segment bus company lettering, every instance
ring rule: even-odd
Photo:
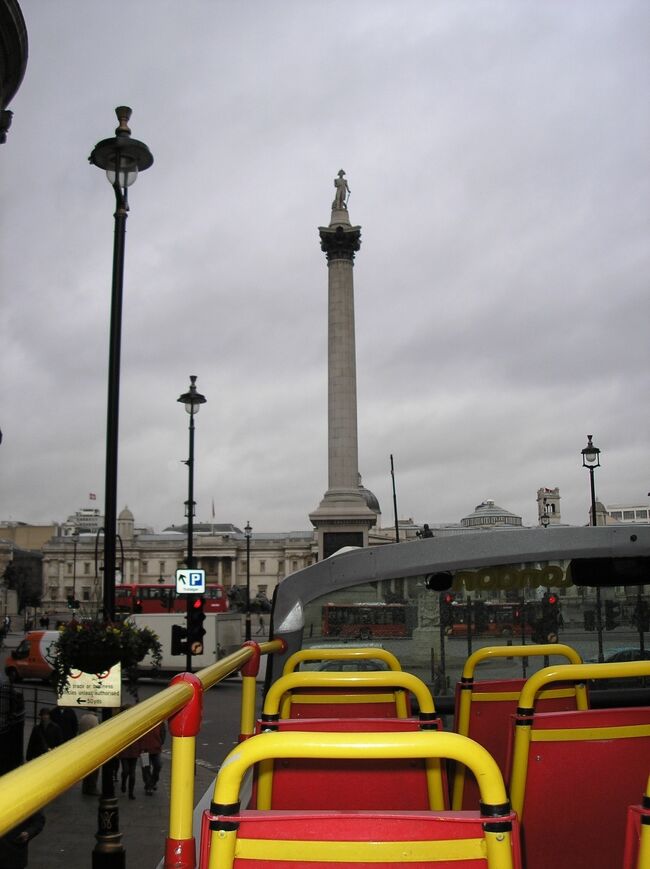
[[[566,567],[548,564],[539,567],[528,565],[517,567],[511,565],[488,567],[473,571],[467,570],[459,571],[455,574],[453,586],[455,590],[460,590],[461,584],[466,591],[479,591],[487,589],[497,589],[502,590],[544,587],[553,588],[563,588],[571,585],[570,571],[568,562]]]

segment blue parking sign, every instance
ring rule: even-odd
[[[178,569],[176,572],[176,591],[180,594],[203,594],[205,591],[205,571],[202,569]]]

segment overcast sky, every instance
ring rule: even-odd
[[[316,227],[329,223],[334,176],[343,167],[350,183],[350,219],[363,228],[355,266],[359,458],[364,484],[379,497],[385,526],[393,523],[389,456],[394,454],[399,515],[427,523],[457,521],[487,497],[535,524],[537,488],[560,486],[563,520],[586,524],[590,484],[579,455],[589,433],[602,451],[595,489],[604,503],[646,502],[650,484],[649,338],[650,208],[650,2],[640,0],[131,0],[20,0],[30,39],[26,77],[12,104],[14,123],[0,152],[0,254],[2,381],[0,518],[36,523],[61,521],[81,506],[103,507],[107,376],[114,196],[103,173],[86,161],[96,141],[113,136],[116,105],[132,106],[131,132],[149,146],[156,160],[130,190],[124,289],[118,508],[128,505],[140,525],[181,524],[187,491],[188,416],[176,401],[194,373],[207,400],[196,420],[197,520],[228,522],[262,531],[305,529],[327,486],[327,270]]]

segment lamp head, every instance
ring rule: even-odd
[[[123,189],[132,185],[137,178],[138,172],[146,170],[153,164],[153,157],[147,145],[137,140],[131,139],[131,131],[128,125],[132,110],[126,106],[121,106],[115,109],[118,120],[114,138],[103,140],[96,145],[89,157],[89,162],[106,171],[107,177],[111,185]]]
[[[207,400],[203,394],[197,392],[196,383],[197,377],[193,375],[190,378],[190,386],[189,391],[181,395],[177,400],[185,405],[186,412],[191,415],[198,413],[201,404],[206,403]]]
[[[592,440],[593,435],[588,435],[588,442],[586,447],[581,451],[583,463],[583,467],[591,468],[600,467],[600,462],[599,458],[600,454],[600,449],[593,445]]]

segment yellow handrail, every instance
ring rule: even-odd
[[[528,720],[520,720],[515,728],[513,752],[512,771],[510,786],[513,808],[522,819],[523,814],[528,763],[528,758],[534,714],[534,705],[537,694],[549,684],[558,681],[570,681],[583,682],[588,680],[609,679],[650,676],[650,661],[635,662],[564,665],[544,668],[531,676],[524,685],[519,698],[518,711],[520,715],[528,716]]]
[[[380,660],[386,663],[391,671],[398,671],[402,669],[399,660],[394,654],[383,648],[361,647],[345,647],[341,648],[323,649],[312,648],[300,650],[291,655],[284,664],[282,675],[287,675],[295,671],[301,663],[309,661],[332,660]]]
[[[520,695],[519,702],[519,708],[533,708],[536,695],[551,682],[562,681],[569,681],[582,682],[590,680],[650,676],[650,661],[635,661],[637,662],[559,665],[545,668],[532,675],[525,684]]]
[[[450,733],[417,732],[413,733],[312,733],[295,731],[290,733],[266,733],[255,736],[231,751],[222,765],[215,784],[213,804],[220,807],[220,812],[230,818],[233,812],[237,812],[241,783],[246,772],[252,765],[273,759],[292,758],[347,759],[383,759],[448,758],[467,764],[478,780],[483,814],[490,819],[484,826],[488,866],[511,868],[511,833],[500,826],[492,832],[490,823],[509,815],[509,806],[501,774],[494,760],[483,747],[465,737]],[[236,845],[236,824],[228,823],[226,829],[212,829],[209,869],[224,869],[231,867]]]
[[[155,695],[49,752],[0,777],[0,836],[41,808],[163,721],[181,710],[194,697],[194,690],[190,683],[176,682]],[[196,674],[203,688],[207,689],[243,666],[254,654],[253,648],[245,646],[220,661],[203,669]],[[172,738],[172,752],[180,746],[179,757],[172,756],[172,774],[182,772],[183,781],[193,780],[194,737]],[[187,826],[187,806],[180,805],[193,797],[193,792],[184,787],[175,790],[170,807],[170,833],[184,831]],[[283,641],[277,640],[260,644],[260,652],[267,655],[284,649]]]
[[[573,664],[582,664],[582,659],[579,653],[572,647],[564,644],[557,643],[553,644],[538,644],[503,646],[492,646],[479,649],[466,659],[462,673],[462,680],[472,679],[477,665],[488,658],[499,657],[517,657],[540,656],[544,655],[549,656],[553,655],[565,657]]]
[[[294,672],[279,678],[270,688],[265,699],[263,714],[267,716],[277,716],[284,696],[297,689],[312,688],[330,690],[335,688],[354,689],[366,688],[383,689],[399,689],[411,692],[417,699],[421,713],[435,714],[434,702],[428,687],[418,677],[403,671],[380,671],[340,673],[332,672],[309,672]],[[405,703],[403,709],[398,710],[399,717],[406,717]]]
[[[182,707],[193,696],[190,685],[176,684],[66,743],[10,772],[0,778],[0,836],[52,800]]]

